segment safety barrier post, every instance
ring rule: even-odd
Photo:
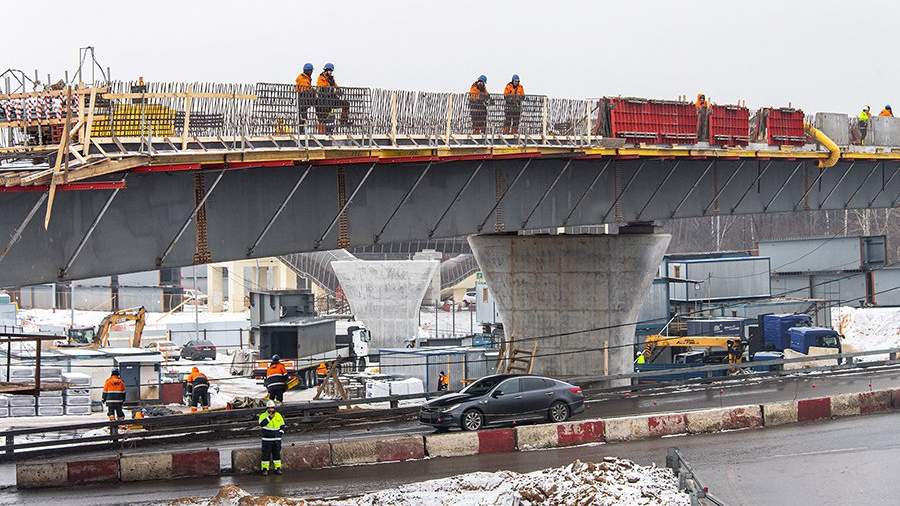
[[[188,135],[193,96],[192,93],[193,88],[192,85],[187,85],[186,92],[183,103],[184,113],[181,148],[182,150],[186,150],[188,142]]]
[[[393,146],[397,146],[396,138],[397,130],[397,120],[398,108],[396,91],[392,91],[390,96],[391,132],[390,130],[391,144]]]
[[[585,107],[586,143],[589,147],[592,143],[592,139],[591,110],[591,101],[586,99],[585,103]]]
[[[450,142],[451,134],[452,118],[453,94],[448,94],[446,118],[445,145],[449,146]]]
[[[541,135],[542,139],[542,143],[546,143],[547,134],[548,112],[549,99],[545,96],[543,100],[542,109],[542,131]]]

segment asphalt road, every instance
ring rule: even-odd
[[[328,469],[265,478],[257,476],[233,476],[221,478],[88,486],[71,489],[51,489],[28,491],[3,490],[0,494],[0,504],[54,504],[103,506],[117,504],[163,504],[172,499],[188,496],[212,496],[223,484],[234,483],[253,493],[302,497],[320,497],[357,494],[423,480],[440,478],[473,471],[494,471],[502,469],[524,472],[568,464],[574,460],[595,461],[607,455],[628,458],[640,463],[663,465],[668,447],[677,446],[693,466],[697,475],[710,491],[730,505],[788,504],[805,505],[887,504],[900,495],[900,433],[896,430],[900,412],[823,422],[695,436],[675,437],[627,443],[594,445],[564,449],[487,455]]]

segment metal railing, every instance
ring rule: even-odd
[[[678,489],[690,495],[691,506],[698,506],[702,504],[710,504],[718,506],[725,506],[725,504],[709,493],[708,488],[702,484],[689,463],[678,449],[673,447],[668,449],[666,459],[666,466],[672,470],[678,480]]]

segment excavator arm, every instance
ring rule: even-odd
[[[729,362],[739,362],[742,351],[742,345],[740,337],[730,336],[673,336],[651,335],[646,337],[644,347],[645,354],[652,356],[655,350],[662,347],[718,348],[730,351],[729,356]]]
[[[108,346],[109,334],[111,326],[124,321],[135,321],[135,330],[130,345],[132,347],[140,347],[142,338],[142,334],[146,323],[146,310],[142,305],[141,307],[119,310],[109,314],[102,321],[91,345],[90,348],[96,349]]]

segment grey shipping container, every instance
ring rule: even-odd
[[[742,318],[718,318],[716,319],[699,319],[687,320],[687,331],[689,336],[736,336],[743,337],[746,320]]]
[[[668,277],[687,281],[669,283],[669,300],[686,302],[697,301],[709,301],[766,297],[771,296],[770,275],[770,258],[762,256],[747,256],[743,257],[675,260],[668,261],[667,269]]]
[[[269,359],[273,354],[277,354],[286,359],[294,359],[312,356],[336,350],[336,325],[334,320],[328,319],[296,319],[262,325],[258,330],[259,334],[259,340],[260,358]]]

